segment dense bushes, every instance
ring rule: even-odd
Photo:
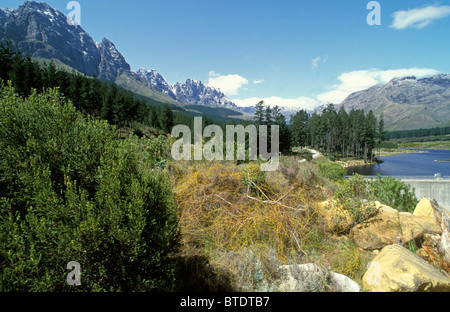
[[[338,180],[343,179],[346,174],[346,170],[343,167],[336,163],[332,162],[325,162],[323,163],[319,163],[319,167],[322,175],[323,176],[333,181],[337,181]]]
[[[390,206],[400,211],[408,212],[412,213],[417,205],[418,201],[415,194],[415,190],[400,180],[395,179],[391,177],[382,178],[379,176],[371,182],[371,190],[373,194],[374,198],[386,205]]]
[[[390,177],[383,178],[380,176],[373,180],[369,180],[360,175],[355,175],[352,177],[342,182],[339,188],[336,192],[335,197],[343,206],[353,214],[357,221],[363,221],[373,215],[374,211],[374,207],[367,202],[372,201],[378,201],[400,211],[413,212],[418,203],[418,201],[415,195],[415,190],[408,185],[401,181]]]
[[[72,105],[61,99],[58,90],[50,90],[39,95],[33,92],[27,100],[20,98],[11,86],[2,86],[0,93],[0,291],[73,291],[66,283],[67,263],[77,261],[81,266],[81,286],[75,289],[83,291],[171,290],[174,286],[174,268],[167,256],[177,246],[178,234],[174,199],[168,177],[159,168],[167,147],[162,140],[149,141],[135,137],[124,140],[118,139],[117,131],[106,123],[85,119]]]

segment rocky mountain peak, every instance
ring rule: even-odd
[[[15,9],[4,8],[0,8],[0,26],[1,26],[5,23],[7,19],[11,14],[14,10]]]
[[[124,72],[131,72],[131,67],[126,61],[124,57],[118,50],[114,44],[107,38],[103,38],[101,43],[97,44],[97,47],[100,53],[101,59],[99,66],[99,79],[105,79],[109,81],[113,81]]]
[[[450,88],[450,74],[440,74],[429,77],[421,79],[421,82],[427,84],[431,84],[445,88]]]
[[[232,102],[219,90],[213,87],[208,86],[198,80],[192,79],[188,79],[183,83],[177,83],[173,85],[168,84],[166,80],[155,70],[141,69],[136,73],[150,83],[152,87],[169,96],[173,99],[182,103],[186,103],[202,105],[223,106],[223,107],[236,108],[236,105]]]
[[[142,68],[141,68],[137,71],[137,75],[144,79],[146,81],[150,84],[151,88],[155,89],[169,96],[173,99],[176,100],[176,94],[175,94],[172,86],[168,83],[167,82],[164,77],[155,70],[149,70]]]
[[[45,3],[39,3],[32,1],[28,1],[14,10],[2,10],[7,16],[0,30],[0,34],[2,38],[9,38],[12,42],[13,46],[24,54],[29,55],[34,58],[45,59],[56,59],[69,66],[91,76],[98,75],[98,65],[100,62],[100,54],[93,39],[79,26],[68,25],[67,18],[63,13],[56,10]]]

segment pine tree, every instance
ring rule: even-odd
[[[255,107],[256,109],[255,113],[254,120],[257,126],[258,125],[263,125],[264,123],[264,110],[265,104],[264,106],[264,101],[260,101]]]
[[[44,83],[47,89],[48,88],[53,88],[57,86],[59,82],[61,82],[58,78],[57,68],[52,60],[47,66],[44,70]]]
[[[279,126],[279,135],[280,151],[283,152],[289,151],[291,146],[291,143],[289,127],[287,125],[286,118],[281,112],[280,108],[276,105],[272,111],[273,117],[272,117],[275,125]]]
[[[164,104],[162,111],[159,117],[159,124],[161,129],[168,133],[170,133],[171,132],[174,125],[174,114],[171,108],[166,104]]]
[[[160,128],[158,120],[158,113],[159,109],[158,108],[154,106],[150,106],[149,108],[148,123],[151,127],[156,128]]]
[[[309,140],[310,136],[309,121],[309,115],[306,110],[301,110],[291,117],[290,123],[290,127],[291,143],[293,147],[298,147],[302,148],[310,144]]]
[[[273,111],[271,107],[269,106],[267,106],[265,110],[264,117],[264,124],[270,126],[274,121],[273,115]]]
[[[109,123],[113,124],[116,122],[116,118],[114,110],[115,106],[115,101],[117,100],[117,96],[118,90],[116,85],[112,84],[103,100],[103,103],[101,113],[101,118],[108,121]]]
[[[11,41],[10,41],[6,43],[6,47],[2,42],[0,45],[0,79],[1,79],[5,82],[10,79],[10,76],[12,68],[14,52],[11,48]]]

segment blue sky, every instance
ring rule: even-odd
[[[395,76],[414,75],[419,77],[439,73],[450,73],[450,1],[380,0],[381,25],[369,26],[367,22],[369,0],[316,0],[312,1],[294,0],[135,0],[79,0],[81,7],[81,25],[98,43],[104,36],[113,41],[135,71],[140,68],[155,69],[163,75],[169,83],[183,82],[188,78],[197,79],[221,89],[228,97],[239,105],[256,104],[261,98],[271,105],[290,106],[309,108],[328,102],[338,103],[351,93],[378,83],[386,83]],[[69,13],[66,0],[46,0],[48,4],[65,13]],[[1,0],[0,7],[17,8],[23,1]]]

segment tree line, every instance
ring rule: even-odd
[[[85,115],[89,115],[95,119],[101,119],[119,127],[132,127],[136,123],[141,123],[160,130],[170,133],[173,127],[178,124],[188,125],[193,131],[194,118],[193,114],[174,111],[174,107],[145,98],[137,96],[131,92],[113,83],[100,80],[96,77],[88,77],[74,71],[70,72],[60,69],[52,62],[42,64],[32,60],[30,56],[24,56],[18,51],[14,51],[8,46],[0,44],[0,79],[5,82],[10,80],[14,88],[19,95],[24,98],[28,97],[34,88],[38,92],[57,87],[61,96],[70,100],[77,109]],[[269,150],[271,145],[271,125],[279,125],[280,133],[280,152],[288,152],[292,147],[305,146],[311,146],[325,153],[360,159],[373,160],[376,142],[384,141],[385,137],[383,119],[378,122],[372,111],[365,115],[362,110],[353,110],[348,113],[343,109],[337,111],[332,103],[320,114],[310,114],[303,110],[292,116],[289,125],[279,106],[271,107],[266,105],[262,100],[256,106],[256,111],[252,121],[233,121],[245,126],[249,124],[268,126],[268,144]],[[226,133],[226,123],[216,121],[203,115],[203,127],[213,124],[218,124]]]
[[[363,159],[366,161],[373,161],[375,156],[375,151],[377,144],[386,140],[383,117],[378,119],[371,110],[366,115],[363,110],[352,109],[349,113],[342,106],[338,111],[333,104],[328,104],[321,114],[313,113],[312,115],[305,110],[301,110],[291,117],[289,128],[291,137],[291,146],[302,147],[310,146],[330,155],[345,158]]]
[[[273,107],[265,105],[264,101],[260,101],[255,107],[256,109],[253,120],[253,122],[257,127],[262,125],[264,126],[268,126],[268,145],[270,150],[271,142],[271,126],[279,126],[279,148],[281,152],[284,152],[290,150],[290,133],[289,128],[287,124],[286,117],[281,113],[281,109],[277,106]]]
[[[386,133],[386,135],[387,139],[392,140],[396,139],[415,138],[425,137],[432,136],[439,136],[446,135],[450,134],[450,126],[445,126],[447,127],[439,127],[424,129],[407,130],[395,131],[390,131]]]

